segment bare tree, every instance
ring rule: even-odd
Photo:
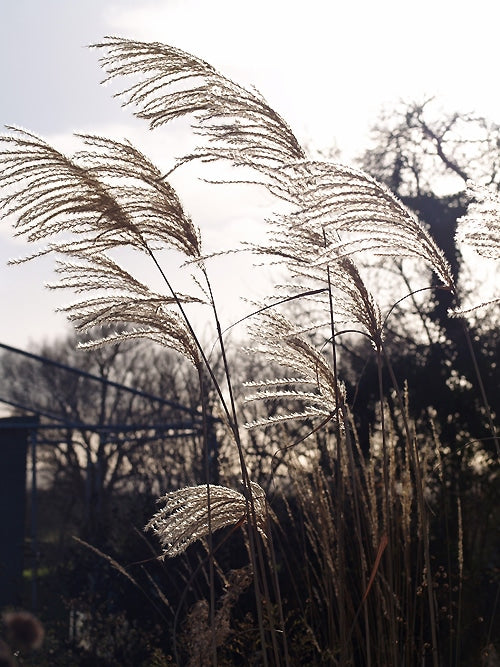
[[[121,493],[140,490],[158,494],[187,483],[195,483],[203,480],[203,465],[199,393],[192,368],[175,354],[163,349],[136,341],[121,341],[90,351],[77,349],[77,339],[72,335],[65,339],[41,346],[36,351],[46,362],[5,350],[0,359],[0,374],[2,381],[2,398],[19,412],[32,411],[41,414],[40,442],[40,460],[43,483],[59,491],[67,504],[81,507],[90,533],[94,533],[97,525],[102,525],[110,502]]]
[[[486,185],[500,186],[500,125],[473,113],[448,112],[439,107],[436,100],[431,99],[421,102],[402,103],[398,108],[392,108],[383,113],[372,130],[371,145],[365,152],[361,161],[364,168],[384,183],[402,198],[415,198],[431,194],[445,196],[464,191],[467,179]]]
[[[468,181],[497,190],[500,186],[500,125],[474,113],[451,112],[441,108],[435,98],[419,102],[401,103],[399,107],[385,111],[372,130],[371,145],[360,158],[363,168],[388,186],[412,210],[425,222],[444,253],[451,269],[454,280],[458,282],[462,259],[455,240],[458,219],[465,215],[470,198],[467,188]],[[456,337],[457,322],[449,319],[448,310],[456,306],[450,294],[438,289],[433,292],[433,299],[412,299],[426,329],[436,324],[451,339]],[[410,292],[414,282],[401,261],[393,265],[394,273],[404,277]],[[428,335],[429,340],[438,339],[437,335]]]

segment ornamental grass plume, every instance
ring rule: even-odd
[[[191,544],[208,536],[212,532],[225,527],[242,525],[246,522],[248,514],[254,511],[257,530],[266,539],[267,533],[268,510],[264,491],[256,482],[250,482],[251,502],[241,493],[233,489],[217,485],[186,487],[166,494],[157,501],[166,504],[151,519],[146,526],[146,530],[152,530],[157,536],[163,548],[163,557],[171,557],[181,554]]]
[[[13,134],[0,137],[1,163],[0,184],[6,193],[0,200],[0,206],[6,216],[14,216],[16,232],[34,243],[49,238],[48,245],[22,261],[50,253],[58,256],[56,271],[61,278],[51,288],[69,288],[85,297],[64,309],[78,330],[85,331],[99,325],[110,325],[118,330],[110,339],[145,337],[178,351],[196,365],[200,362],[197,346],[189,327],[176,310],[181,303],[200,301],[199,297],[175,293],[159,294],[133,276],[112,256],[116,250],[123,248],[146,254],[157,264],[154,252],[162,248],[174,248],[190,260],[201,258],[200,234],[185,213],[175,191],[163,178],[161,173],[143,154],[128,143],[86,135],[79,137],[88,148],[69,158],[32,133],[12,128]],[[105,341],[93,341],[89,346]]]
[[[271,192],[291,205],[291,212],[275,216],[271,222],[274,228],[267,248],[262,247],[261,251],[281,257],[295,265],[300,263],[315,266],[324,266],[335,263],[340,258],[367,251],[374,255],[388,257],[411,257],[424,262],[432,269],[446,289],[454,290],[453,276],[442,251],[416,216],[385,186],[363,171],[347,166],[327,161],[304,160],[288,164],[282,169],[270,168],[265,171],[268,181],[268,187]]]
[[[303,406],[300,410],[262,418],[246,424],[246,428],[253,428],[287,420],[320,417],[336,418],[339,413],[337,402],[345,397],[345,388],[336,378],[332,368],[323,354],[314,347],[303,333],[292,324],[287,318],[273,310],[267,310],[260,314],[259,321],[253,329],[256,337],[256,343],[249,351],[262,353],[268,361],[291,370],[301,375],[294,377],[282,377],[260,381],[248,381],[244,386],[256,391],[245,396],[245,401],[284,399]],[[305,385],[313,386],[314,391],[306,391],[301,387]],[[290,388],[296,385],[297,389]]]
[[[467,192],[469,203],[466,214],[458,219],[455,237],[456,244],[471,248],[476,253],[484,258],[498,262],[500,258],[500,192],[490,187],[478,185],[468,182]],[[476,312],[479,308],[500,302],[500,294],[492,299],[476,304],[469,308],[465,309],[456,308],[450,315],[468,315]]]
[[[106,37],[103,42],[93,46],[102,50],[101,64],[108,74],[107,81],[122,77],[130,77],[134,83],[118,94],[124,105],[132,108],[136,116],[149,122],[151,130],[186,114],[195,117],[192,125],[194,132],[208,138],[208,144],[182,160],[198,158],[209,160],[226,159],[237,165],[251,166],[283,163],[290,160],[303,159],[304,152],[288,125],[278,113],[272,109],[258,92],[249,90],[227,78],[202,59],[175,47],[156,42],[148,43],[115,37]]]
[[[458,243],[463,243],[469,246],[476,252],[484,257],[493,259],[500,260],[500,194],[497,190],[484,186],[479,186],[468,182],[467,194],[470,202],[466,214],[458,219],[455,238]]]

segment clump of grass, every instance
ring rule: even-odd
[[[439,464],[439,445],[430,449],[410,414],[411,392],[399,386],[384,339],[391,310],[384,312],[367,280],[369,258],[410,258],[434,272],[442,288],[456,296],[452,273],[441,250],[419,220],[384,186],[362,171],[328,161],[310,160],[283,118],[258,94],[228,79],[202,60],[173,47],[111,37],[98,44],[109,79],[130,78],[120,97],[152,130],[180,116],[190,115],[193,129],[204,140],[200,148],[178,161],[176,169],[193,160],[229,162],[247,184],[262,185],[288,209],[269,220],[269,240],[249,249],[282,265],[285,275],[280,291],[257,307],[254,349],[284,370],[278,379],[250,379],[248,401],[286,406],[272,416],[261,412],[248,428],[271,427],[298,420],[307,424],[299,439],[287,439],[280,448],[289,484],[280,491],[287,515],[288,532],[270,526],[270,500],[250,476],[231,370],[200,234],[165,175],[132,144],[89,135],[79,136],[84,147],[69,158],[29,132],[17,130],[1,138],[3,211],[16,219],[17,232],[36,242],[49,238],[49,245],[33,255],[57,254],[58,287],[71,288],[81,299],[64,309],[80,331],[107,324],[115,333],[87,345],[92,346],[130,337],[147,337],[180,353],[197,369],[200,403],[206,409],[209,390],[217,396],[223,425],[237,455],[242,491],[213,482],[207,420],[205,424],[205,484],[165,493],[164,505],[147,525],[158,535],[165,557],[174,557],[198,540],[207,539],[209,600],[200,599],[189,613],[184,629],[191,637],[191,664],[216,664],[221,646],[230,636],[230,613],[251,572],[255,601],[257,641],[263,665],[294,664],[301,658],[290,654],[288,635],[293,632],[282,586],[302,614],[300,626],[307,635],[308,650],[329,664],[408,665],[427,661],[438,667],[442,653],[430,535],[434,467]],[[369,452],[362,452],[338,364],[338,341],[347,331],[368,339],[377,361],[378,416],[372,426]],[[232,584],[217,604],[216,579],[220,574],[214,532],[227,527],[244,530],[249,562],[242,582]],[[212,314],[225,376],[221,381],[186,312],[187,303],[204,303]],[[162,248],[175,249],[198,275],[191,294],[177,293],[157,252]],[[165,291],[155,291],[132,275],[117,259],[122,247],[147,256],[163,280]],[[461,225],[485,226],[486,231],[462,233],[483,251],[498,244],[498,208],[484,216],[484,202]],[[299,442],[313,451],[321,430],[324,445],[305,469],[295,449]],[[463,525],[459,501],[459,581],[463,576]],[[284,309],[292,303],[304,313],[292,321]],[[307,318],[312,300],[317,317]],[[189,628],[198,626],[197,641]]]

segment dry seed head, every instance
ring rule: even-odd
[[[286,420],[325,417],[337,415],[337,399],[344,401],[345,391],[343,385],[337,382],[333,370],[323,354],[318,351],[287,318],[273,310],[262,312],[253,330],[257,342],[249,351],[261,353],[269,361],[301,374],[299,378],[279,378],[262,382],[249,382],[244,385],[258,390],[244,398],[248,401],[263,400],[267,401],[284,398],[288,400],[293,399],[304,405],[301,410],[293,411],[272,417],[268,417],[246,424],[247,428],[272,424]],[[315,391],[306,391],[302,389],[291,389],[282,385],[313,385]]]
[[[470,203],[466,214],[457,221],[456,241],[470,246],[479,254],[485,257],[500,260],[500,193],[496,190],[469,183],[467,193],[470,199]]]
[[[127,330],[125,337],[148,337],[183,354],[196,366],[199,362],[197,346],[191,333],[177,313],[177,302],[200,301],[197,297],[179,295],[177,299],[153,292],[122,267],[109,253],[123,247],[149,254],[157,248],[174,248],[190,259],[199,259],[201,255],[199,233],[185,213],[175,192],[155,166],[139,151],[129,144],[93,136],[84,135],[80,137],[88,148],[69,158],[31,133],[14,129],[11,135],[0,137],[0,185],[7,192],[0,200],[0,206],[5,214],[15,216],[18,233],[34,243],[47,238],[49,243],[47,247],[34,253],[33,257],[53,252],[60,257],[56,270],[61,279],[52,288],[68,287],[76,292],[88,295],[89,291],[103,290],[106,294],[82,300],[63,309],[82,331],[103,324],[118,327],[116,337],[120,338],[119,325]]]
[[[193,487],[188,487],[168,493],[159,499],[158,503],[164,503],[164,507],[155,514],[146,526],[146,530],[153,530],[162,544],[164,557],[173,557],[183,552],[190,544],[209,535],[209,524],[213,531],[246,521],[248,513],[248,503],[245,495],[233,489],[217,485],[200,485]],[[266,537],[268,510],[264,491],[256,482],[250,482],[251,493],[257,528],[262,535]]]
[[[367,251],[375,255],[398,257],[406,256],[416,258],[428,264],[447,289],[454,289],[454,283],[450,268],[442,252],[422,224],[386,187],[364,172],[347,166],[329,162],[304,161],[291,164],[281,169],[266,169],[269,189],[292,206],[292,213],[275,217],[274,230],[267,247],[261,251],[287,258],[291,263],[317,266],[334,265],[340,258]]]
[[[135,115],[148,121],[152,129],[185,115],[194,116],[192,125],[195,132],[208,138],[207,145],[185,159],[199,158],[210,161],[217,159],[228,160],[237,165],[253,166],[261,164],[281,164],[286,161],[304,158],[304,153],[288,125],[266,102],[259,93],[247,89],[219,73],[214,67],[201,59],[172,46],[159,43],[147,43],[108,36],[103,42],[94,46],[104,52],[100,62],[108,74],[108,80],[120,77],[131,77],[132,84],[119,95],[126,105],[133,107]]]

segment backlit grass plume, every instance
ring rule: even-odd
[[[56,272],[62,277],[53,287],[69,287],[86,297],[65,309],[78,328],[83,330],[102,324],[137,324],[135,329],[127,329],[123,336],[147,336],[182,353],[194,363],[198,361],[196,346],[189,329],[172,308],[173,304],[199,300],[199,297],[157,293],[131,275],[111,254],[123,247],[147,254],[157,263],[153,251],[172,247],[190,259],[199,259],[201,255],[199,233],[185,213],[175,192],[152,163],[139,151],[127,143],[87,135],[80,138],[88,148],[68,157],[27,131],[14,130],[13,134],[0,137],[1,165],[0,183],[5,193],[0,201],[4,214],[14,218],[18,235],[24,235],[30,242],[49,241],[47,246],[37,251],[28,259],[52,252],[63,259],[58,260]],[[88,292],[102,292],[96,297],[88,298]]]
[[[470,184],[467,193],[471,200],[466,214],[457,221],[456,241],[467,245],[474,249],[478,254],[491,259],[500,260],[500,192],[484,186],[477,186]]]
[[[264,311],[259,317],[259,323],[254,327],[257,341],[252,351],[262,353],[267,360],[282,367],[293,370],[298,376],[276,378],[271,380],[247,382],[245,386],[256,391],[244,397],[246,401],[284,399],[302,407],[294,411],[288,411],[272,417],[266,417],[246,424],[247,429],[288,420],[321,417],[335,417],[338,413],[338,403],[344,396],[344,387],[337,380],[333,371],[325,356],[312,345],[305,335],[299,330],[285,317],[274,311]],[[313,387],[313,391],[306,391],[302,388],[305,384]],[[296,386],[300,388],[289,389]]]
[[[108,80],[124,76],[131,77],[134,82],[118,95],[124,100],[124,104],[135,108],[135,115],[148,121],[152,129],[179,117],[191,114],[195,118],[193,129],[198,133],[207,137],[210,143],[206,150],[200,148],[195,157],[228,159],[238,164],[252,165],[257,164],[280,163],[304,157],[304,152],[288,125],[267,103],[256,91],[250,91],[221,74],[212,66],[203,60],[177,48],[159,43],[148,43],[111,37],[94,46],[104,51],[101,62],[108,75]]]
[[[418,219],[385,186],[363,171],[331,162],[306,161],[288,165],[286,169],[268,168],[269,190],[292,205],[292,212],[276,217],[268,246],[268,252],[277,254],[295,263],[306,257],[308,262],[318,266],[324,266],[335,263],[340,257],[351,256],[364,251],[378,256],[399,257],[411,257],[422,261],[432,269],[446,288],[453,289],[454,284],[452,275],[444,254]]]
[[[125,77],[132,79],[131,85],[118,94],[137,116],[148,120],[152,129],[181,116],[191,115],[193,131],[205,137],[207,141],[189,159],[197,157],[208,161],[222,159],[254,169],[258,174],[257,178],[276,196],[292,204],[292,213],[278,219],[286,229],[296,229],[307,237],[316,234],[322,241],[324,232],[332,238],[323,246],[324,252],[318,260],[324,263],[333,262],[340,256],[350,255],[361,250],[368,250],[380,255],[418,257],[428,264],[448,289],[454,287],[451,272],[442,252],[414,215],[384,186],[362,171],[325,161],[307,161],[306,155],[287,123],[267,103],[261,95],[233,82],[204,61],[177,48],[157,43],[147,43],[111,37],[94,46],[104,51],[101,61],[110,79]],[[273,235],[268,250],[278,254],[294,252],[294,247],[283,248],[279,238]],[[307,246],[302,246],[303,253],[309,252]]]
[[[466,214],[458,219],[455,240],[457,244],[467,246],[483,257],[492,260],[500,261],[500,193],[490,187],[477,185],[469,183],[467,191],[470,202]],[[456,315],[473,313],[482,306],[489,305],[500,301],[500,294],[493,299],[484,303],[480,303],[465,310],[456,309],[452,314]]]
[[[69,244],[59,243],[48,248],[69,254],[74,250],[104,251],[121,246],[129,246],[146,251],[158,245],[176,248],[190,259],[200,257],[200,240],[198,231],[185,213],[174,190],[163,177],[162,173],[139,151],[127,143],[86,135],[80,137],[90,150],[79,151],[69,158],[38,137],[28,132],[12,128],[13,134],[1,137],[2,157],[1,183],[8,193],[1,200],[5,215],[15,215],[18,234],[26,236],[30,242],[53,237],[59,233],[71,231],[77,238]]]
[[[245,522],[249,512],[248,504],[249,500],[241,493],[233,489],[217,485],[202,485],[193,487],[187,487],[168,493],[157,501],[165,504],[152,518],[146,526],[146,530],[152,530],[157,536],[163,548],[164,557],[173,557],[183,552],[191,544],[208,536],[210,531],[215,531],[225,527],[241,525]],[[250,482],[253,510],[258,531],[265,537],[267,533],[267,521],[268,513],[264,491],[256,482]]]

